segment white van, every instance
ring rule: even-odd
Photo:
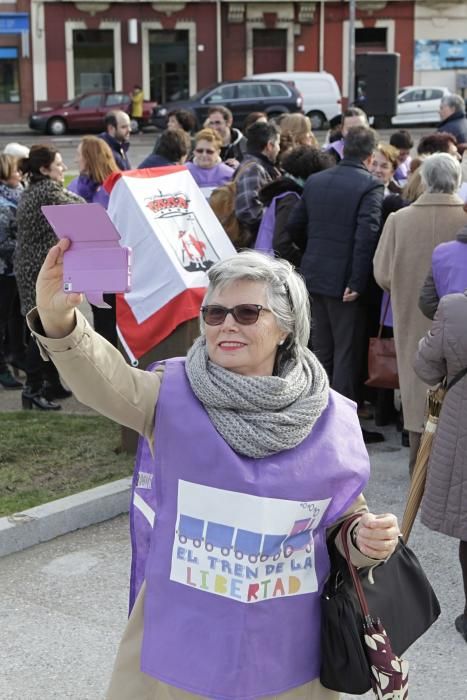
[[[293,81],[303,97],[303,108],[306,115],[310,117],[313,129],[323,129],[326,123],[342,114],[341,103],[341,94],[337,83],[333,75],[324,71],[322,72],[281,72],[256,74],[245,77],[249,79],[261,79],[266,78],[286,81]]]

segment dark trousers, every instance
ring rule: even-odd
[[[40,354],[39,347],[30,333],[29,336],[25,359],[26,381],[27,385],[33,393],[40,390],[44,382],[46,381],[55,386],[60,383],[59,374],[53,362],[43,360]]]
[[[105,302],[110,305],[109,309],[97,307],[92,304],[93,321],[94,329],[109,342],[115,347],[118,347],[118,336],[116,328],[116,298],[115,294],[104,294],[103,297]]]
[[[345,302],[336,298],[320,295],[313,295],[312,300],[313,307],[312,320],[312,344],[313,350],[327,372],[331,386],[336,391],[357,402],[365,337],[365,313],[358,299],[353,302]]]
[[[20,312],[20,306],[16,280],[14,276],[0,275],[0,372],[6,371],[6,354],[10,355],[15,359],[21,359],[25,353],[24,320]]]

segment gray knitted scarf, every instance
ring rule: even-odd
[[[186,372],[193,392],[203,405],[215,427],[233,450],[248,457],[261,458],[297,446],[307,437],[328,403],[329,385],[326,373],[316,358],[309,350],[305,350],[303,362],[291,361],[282,363],[277,376],[244,376],[219,366],[209,360],[204,337],[199,337],[186,355]]]

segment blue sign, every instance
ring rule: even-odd
[[[0,48],[0,59],[13,59],[18,57],[18,49],[17,49],[13,47],[2,47],[4,48]]]
[[[415,55],[414,70],[431,70],[467,68],[467,40],[417,40],[415,43]]]
[[[0,34],[15,34],[29,31],[29,13],[0,13]]]

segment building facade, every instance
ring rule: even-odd
[[[24,121],[30,111],[46,103],[63,101],[88,90],[105,88],[129,91],[136,84],[142,85],[146,98],[161,102],[184,97],[220,80],[236,79],[256,73],[276,71],[328,71],[336,77],[345,100],[348,84],[348,0],[327,0],[287,2],[282,0],[247,0],[240,2],[225,0],[164,0],[158,2],[87,0],[20,0],[10,3],[0,1],[0,122]],[[400,85],[444,85],[455,91],[465,91],[467,87],[467,4],[460,0],[357,0],[356,52],[387,51],[400,53]]]
[[[20,0],[16,3],[5,3],[0,1],[0,122],[5,123],[23,121],[31,110],[33,101],[32,67],[30,31],[30,0]]]
[[[162,102],[187,96],[220,80],[236,79],[253,73],[290,70],[307,71],[326,70],[335,76],[345,98],[347,94],[348,70],[348,1],[287,2],[282,0],[247,0],[243,2],[224,0],[164,0],[157,2],[86,0],[19,0],[15,5],[0,1],[3,11],[0,15],[0,122],[24,119],[31,110],[49,102],[59,102],[89,90],[105,88],[130,91],[135,84],[141,84],[146,98]],[[454,67],[441,76],[439,68],[414,71],[414,58],[424,52],[424,41],[457,40],[465,25],[467,10],[460,1],[424,0],[357,0],[356,52],[385,51],[401,53],[400,84],[435,84],[445,78],[453,90],[457,79]]]
[[[345,84],[347,65],[348,2],[276,2],[272,0],[261,2],[184,2],[169,0],[152,3],[102,2],[91,0],[76,2],[32,0],[31,15],[34,62],[34,93],[36,101],[59,100],[96,87],[128,90],[136,83],[142,84],[145,95],[150,99],[164,102],[175,97],[183,97],[218,80],[235,79],[253,73],[280,70],[327,70],[334,74],[339,83]],[[413,45],[414,1],[370,1],[358,3],[356,49],[398,51],[405,56],[411,56]],[[414,69],[409,58],[402,66],[403,77],[410,82]]]
[[[467,86],[467,6],[464,0],[452,0],[448,1],[432,0],[417,3],[415,13],[414,81],[415,84],[424,86],[439,85],[447,87],[453,92],[459,91],[465,93]]]

